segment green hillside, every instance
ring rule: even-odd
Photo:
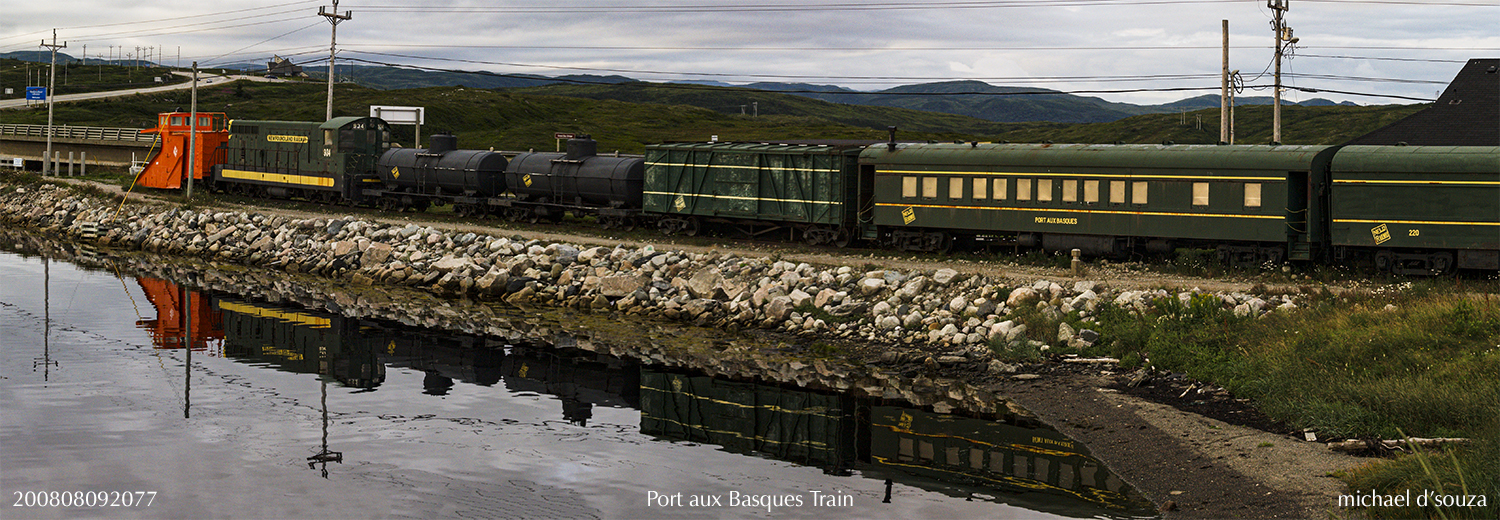
[[[1106,123],[1067,125],[1037,125],[1030,128],[1013,130],[1000,134],[997,139],[1013,142],[1100,143],[1142,143],[1215,144],[1220,140],[1220,111],[1216,108],[1183,113],[1141,115]],[[1282,106],[1282,142],[1286,144],[1340,144],[1395,122],[1430,105],[1381,105],[1367,107],[1345,106]],[[1268,144],[1272,139],[1273,111],[1272,106],[1242,106],[1235,109],[1234,116],[1234,144]]]
[[[651,84],[572,85],[496,90],[456,87],[440,87],[387,91],[340,83],[335,86],[335,115],[366,115],[370,105],[403,105],[427,107],[427,119],[422,135],[452,130],[465,148],[554,149],[556,132],[591,134],[600,142],[600,151],[642,152],[646,144],[671,141],[706,141],[716,135],[720,141],[754,141],[784,139],[886,139],[886,126],[898,126],[903,141],[943,140],[1032,142],[1139,143],[1212,143],[1218,140],[1217,109],[1181,114],[1136,116],[1108,123],[1084,124],[1040,123],[995,123],[968,117],[898,108],[842,105],[787,94],[739,89],[678,89]],[[315,82],[255,83],[242,81],[215,85],[199,90],[199,111],[224,112],[238,119],[323,120],[326,86]],[[1289,144],[1336,144],[1380,127],[1422,107],[1397,105],[1372,107],[1285,107],[1285,141]],[[144,128],[154,125],[156,113],[188,109],[189,92],[174,92],[57,104],[57,124]],[[1241,107],[1237,113],[1240,143],[1263,143],[1269,140],[1269,107]],[[0,123],[45,124],[45,110],[0,110]],[[397,126],[397,139],[411,147],[413,128]],[[754,102],[760,115],[750,114]],[[746,105],[746,116],[739,113],[741,104]]]

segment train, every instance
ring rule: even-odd
[[[567,141],[566,152],[462,150],[453,135],[432,135],[428,149],[393,146],[389,123],[374,117],[339,117],[326,122],[230,121],[216,149],[202,151],[214,166],[202,175],[212,189],[254,196],[286,197],[412,212],[446,204],[465,217],[499,216],[513,220],[558,221],[568,214],[594,218],[605,228],[651,225],[667,233],[694,235],[708,231],[746,237],[783,237],[839,247],[860,243],[893,250],[939,252],[984,246],[1078,252],[1105,257],[1171,252],[1182,248],[1215,250],[1220,260],[1239,265],[1280,265],[1286,262],[1366,266],[1378,271],[1407,275],[1451,274],[1461,270],[1500,271],[1500,146],[1024,144],[965,142],[899,142],[892,127],[887,140],[773,140],[752,143],[714,142],[650,144],[643,155],[598,154],[596,142],[584,135]]]

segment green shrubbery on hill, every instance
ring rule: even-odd
[[[456,134],[464,148],[553,149],[557,132],[590,134],[600,142],[600,150],[640,154],[646,144],[671,141],[750,141],[784,139],[887,139],[887,126],[899,127],[898,140],[1114,143],[1214,143],[1218,141],[1218,111],[1210,110],[1181,114],[1136,116],[1108,123],[1074,124],[1050,123],[996,123],[969,117],[899,108],[838,104],[793,95],[736,88],[677,88],[655,84],[626,83],[607,85],[560,85],[520,89],[481,89],[461,87],[435,87],[401,90],[376,90],[348,84],[335,85],[335,115],[366,115],[370,105],[426,106],[425,135],[447,130]],[[326,86],[310,81],[259,83],[239,81],[199,89],[199,111],[228,113],[234,119],[321,120],[325,112]],[[1337,144],[1385,125],[1422,108],[1419,104],[1365,107],[1285,107],[1284,140],[1289,144]],[[189,109],[189,92],[181,91],[57,104],[55,122],[68,125],[146,128],[154,124],[156,113]],[[1241,107],[1237,114],[1240,145],[1269,141],[1269,107]],[[0,122],[43,124],[47,116],[42,110],[0,110]],[[415,128],[397,127],[399,141],[410,146]]]

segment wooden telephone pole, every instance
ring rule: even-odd
[[[327,18],[332,27],[327,89],[327,103],[326,120],[331,120],[333,116],[333,87],[335,67],[336,41],[336,28],[339,23],[352,18],[352,12],[346,12],[340,16],[338,12],[338,0],[334,0],[331,12],[320,6],[319,14]]]
[[[51,50],[51,62],[48,87],[47,91],[48,111],[46,150],[43,162],[43,168],[42,172],[44,176],[50,173],[56,175],[56,165],[52,163],[53,157],[52,141],[53,131],[53,106],[55,98],[55,71],[56,53],[59,48],[66,48],[66,42],[60,45],[56,42],[56,31],[54,28],[53,32],[52,45],[43,40],[40,46],[47,47]]]
[[[1268,7],[1274,11],[1273,30],[1276,41],[1274,63],[1275,70],[1274,77],[1273,132],[1272,144],[1278,144],[1282,143],[1281,130],[1281,100],[1282,94],[1281,63],[1286,50],[1300,40],[1292,36],[1293,31],[1290,27],[1286,26],[1283,18],[1285,11],[1289,10],[1289,0],[1268,0]]]

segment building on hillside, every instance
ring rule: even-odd
[[[272,60],[267,63],[266,77],[307,77],[300,66],[296,65],[289,60],[278,56],[273,56]]]
[[[1471,59],[1459,73],[1439,98],[1431,106],[1395,123],[1349,141],[1349,145],[1375,145],[1500,146],[1500,59]]]

